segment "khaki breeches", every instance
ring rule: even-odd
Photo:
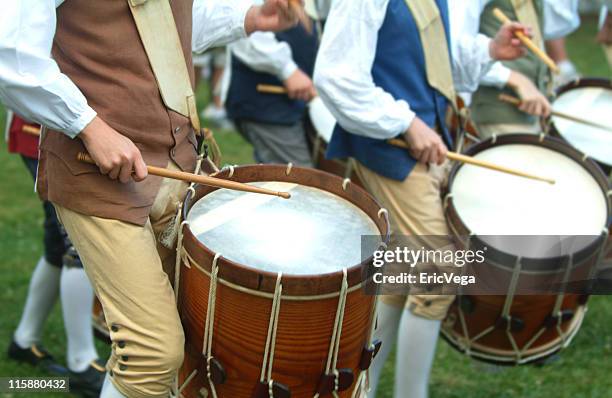
[[[391,223],[392,233],[397,234],[416,236],[427,236],[448,237],[449,233],[443,209],[441,194],[442,189],[447,183],[450,167],[449,161],[442,166],[417,164],[408,177],[402,182],[386,178],[374,172],[356,161],[356,170],[360,178],[367,188],[388,211]],[[440,320],[444,318],[455,297],[451,295],[419,295],[397,296],[382,296],[381,300],[387,304],[401,307],[406,306],[416,315],[429,319]]]
[[[107,367],[112,382],[123,395],[130,398],[151,397],[168,397],[176,372],[183,361],[184,337],[169,276],[173,275],[175,252],[162,246],[157,240],[176,212],[178,205],[186,191],[187,184],[179,181],[164,179],[145,227],[115,220],[83,215],[56,205],[58,215],[80,255],[87,273],[104,310],[107,323],[111,329],[112,351]],[[168,168],[178,169],[172,162]]]
[[[480,124],[476,126],[479,136],[483,140],[490,139],[494,135],[503,135],[508,134],[519,133],[538,134],[542,132],[542,129],[539,123],[531,124],[503,124]]]

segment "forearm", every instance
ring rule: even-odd
[[[286,80],[297,68],[297,66],[293,59],[293,55],[291,49],[287,43],[278,41],[273,33],[269,32],[255,32],[248,38],[239,41],[231,45],[232,54],[251,68],[259,72],[268,73],[277,77],[282,81]]]
[[[253,0],[226,0],[222,1],[206,0],[195,0],[193,6],[193,15],[192,48],[194,52],[199,53],[203,52],[210,48],[222,46],[243,38],[247,37],[247,26],[248,22],[247,15],[253,6]]]

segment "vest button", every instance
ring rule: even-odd
[[[174,129],[174,133],[176,134],[180,133],[181,129],[181,127],[177,127]]]
[[[171,156],[174,157],[176,153],[176,151],[173,147],[170,152]]]

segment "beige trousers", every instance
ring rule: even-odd
[[[391,223],[392,233],[397,234],[419,236],[450,236],[444,213],[441,192],[443,188],[447,183],[451,164],[448,162],[441,166],[432,165],[428,166],[418,163],[407,178],[402,182],[386,178],[378,174],[359,163],[355,161],[357,174],[367,188],[388,211]],[[414,314],[429,319],[440,320],[444,318],[455,297],[451,295],[412,295],[408,296],[384,296],[380,299],[388,304],[400,307],[407,306]]]
[[[539,123],[531,124],[503,124],[501,123],[497,124],[494,123],[490,124],[480,124],[476,126],[479,136],[483,140],[490,139],[494,135],[502,135],[515,133],[519,133],[538,134],[542,132],[542,129]]]
[[[107,367],[112,382],[121,393],[129,398],[152,397],[168,397],[176,371],[183,361],[184,337],[169,276],[173,275],[175,252],[162,246],[157,240],[176,212],[177,206],[186,192],[187,184],[179,181],[164,179],[151,211],[149,220],[144,227],[115,220],[83,215],[56,205],[57,213],[80,255],[87,273],[102,304],[107,322],[111,328],[112,352]],[[178,169],[173,163],[169,168]]]

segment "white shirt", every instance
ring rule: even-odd
[[[58,65],[51,57],[51,50],[56,28],[56,8],[66,0],[21,0],[3,2],[0,18],[0,101],[14,111],[27,119],[74,137],[96,117],[96,112],[88,105],[85,97],[72,81],[60,71]],[[252,0],[195,0],[193,10],[193,51],[201,52],[212,46],[223,45],[231,41],[245,37],[244,22],[247,11],[252,5]]]
[[[383,23],[389,0],[334,0],[327,21],[315,69],[315,84],[320,95],[340,125],[354,133],[378,139],[389,139],[406,131],[416,116],[406,101],[394,99],[391,95],[375,85],[371,74],[378,37],[378,32]],[[484,6],[484,1],[465,0],[461,12],[450,12],[450,16],[453,77],[457,91],[474,91],[477,87],[480,79],[490,68],[492,61],[489,52],[490,39],[482,35],[458,33],[468,29],[463,23],[464,14],[471,13],[479,17]],[[450,5],[456,0],[449,0]]]

